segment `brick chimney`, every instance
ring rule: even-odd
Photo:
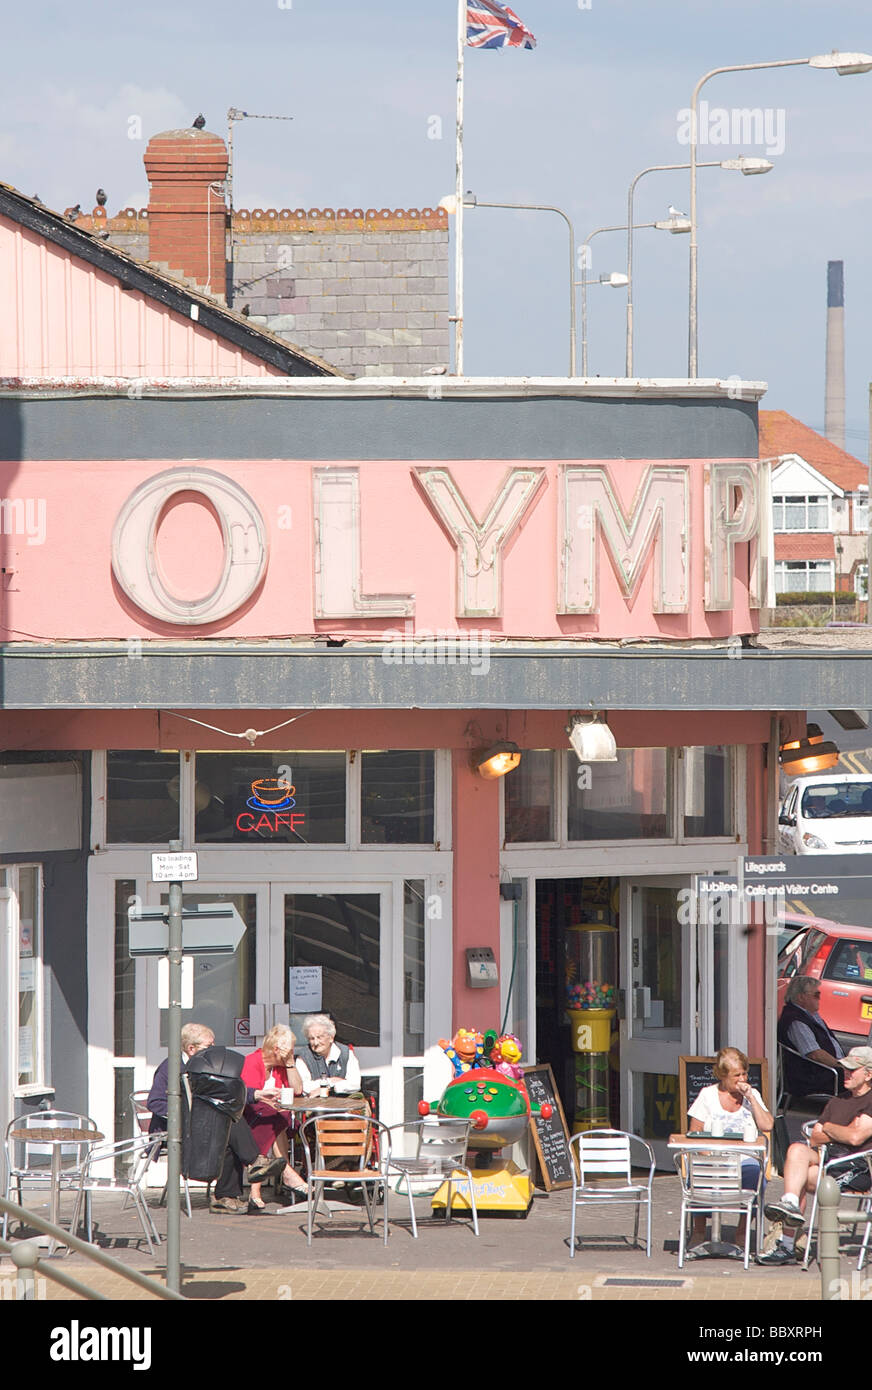
[[[228,155],[224,141],[216,134],[192,127],[163,132],[150,139],[144,158],[150,189],[148,212],[149,240],[149,261],[160,266],[166,266],[170,274],[191,280],[218,299],[224,300],[226,288],[225,244],[227,213],[223,190],[228,168]],[[215,192],[214,184],[222,185],[221,191]]]

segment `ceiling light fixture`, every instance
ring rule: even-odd
[[[606,722],[600,722],[598,712],[590,714],[575,713],[570,715],[570,722],[565,728],[571,745],[581,763],[617,761],[617,747],[615,737]]]
[[[791,741],[781,745],[779,752],[779,761],[784,774],[793,777],[826,771],[837,765],[839,760],[839,749],[835,743],[824,741],[822,731],[817,724],[808,724],[805,739]]]

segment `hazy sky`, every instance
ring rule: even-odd
[[[4,2],[6,63],[0,107],[0,178],[60,209],[78,202],[90,209],[98,184],[107,189],[109,210],[148,202],[142,155],[149,135],[207,115],[207,128],[226,134],[226,108],[294,116],[293,123],[248,121],[236,126],[235,205],[253,206],[431,206],[453,190],[456,0],[204,0],[25,6]],[[626,185],[646,165],[687,162],[680,117],[698,77],[714,66],[809,56],[834,49],[872,52],[870,0],[588,0],[515,0],[514,9],[539,39],[535,52],[467,52],[465,183],[484,201],[556,204],[572,216],[579,242],[598,226],[626,222]],[[700,173],[700,374],[767,380],[766,407],[785,409],[822,428],[826,261],[845,259],[849,448],[865,459],[870,352],[872,75],[846,77],[799,67],[714,78],[703,93],[712,109],[763,108],[775,170],[760,179],[714,169]],[[564,224],[552,214],[479,210],[466,215],[466,369],[473,375],[564,375],[568,357],[568,241]],[[686,376],[688,238],[641,230],[636,243],[636,373],[642,376]],[[590,369],[602,375],[624,374],[625,292],[597,286],[590,289]],[[686,173],[652,174],[640,184],[636,220],[649,222],[689,203]],[[623,237],[596,239],[592,274],[626,268]],[[701,159],[766,153],[764,143],[703,148]],[[132,116],[141,116],[143,140],[129,139]]]

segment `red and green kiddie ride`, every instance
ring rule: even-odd
[[[477,1212],[504,1212],[525,1216],[532,1201],[533,1185],[530,1176],[510,1160],[493,1160],[498,1151],[519,1141],[527,1131],[531,1115],[531,1105],[523,1080],[516,1080],[488,1067],[478,1067],[451,1080],[437,1103],[419,1102],[419,1111],[424,1116],[433,1113],[451,1118],[472,1120],[468,1147],[476,1153],[470,1156]],[[470,1210],[463,1182],[454,1182],[452,1198],[452,1210]],[[434,1210],[446,1208],[447,1183],[441,1187],[432,1200]],[[532,1114],[548,1120],[553,1109],[547,1104],[532,1107]]]

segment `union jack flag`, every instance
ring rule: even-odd
[[[470,0],[467,6],[467,44],[471,47],[494,49],[506,46],[528,49],[536,47],[536,39],[511,9],[492,0]]]

